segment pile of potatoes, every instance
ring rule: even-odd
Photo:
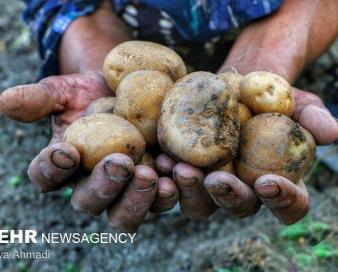
[[[315,141],[309,132],[290,119],[295,109],[295,102],[291,87],[285,79],[273,73],[257,71],[243,76],[237,73],[229,72],[217,75],[207,72],[195,72],[188,74],[183,60],[172,50],[161,45],[149,42],[137,41],[129,41],[116,46],[106,57],[103,68],[105,80],[116,95],[95,101],[88,107],[84,117],[69,126],[64,135],[64,141],[75,146],[81,154],[83,167],[90,171],[101,159],[112,153],[124,153],[131,157],[134,162],[154,166],[154,160],[146,150],[162,150],[176,160],[186,162],[209,171],[221,170],[236,174],[245,182],[252,185],[259,176],[269,173],[277,174],[297,182],[309,168],[315,156]]]

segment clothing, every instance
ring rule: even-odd
[[[272,13],[282,5],[283,0],[153,0],[115,0],[114,3],[116,12],[126,24],[134,30],[133,34],[135,39],[147,40],[161,43],[173,48],[184,58],[186,62],[196,69],[206,67],[210,70],[214,70],[222,63],[227,52],[224,48],[229,48],[240,29],[252,21]],[[42,77],[58,73],[58,49],[61,37],[71,22],[79,17],[91,14],[99,7],[101,0],[25,0],[27,8],[24,14],[24,20],[29,23],[38,43],[40,55],[43,61],[42,70]]]

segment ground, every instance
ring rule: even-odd
[[[311,213],[299,223],[288,227],[281,224],[264,208],[254,217],[242,220],[236,220],[229,218],[220,211],[206,222],[193,222],[176,213],[158,216],[149,215],[136,237],[136,244],[103,245],[69,245],[55,244],[47,247],[51,250],[51,258],[47,260],[0,260],[0,271],[7,271],[179,271],[335,271],[338,264],[338,177],[318,161],[311,172],[309,178],[309,188],[311,196]],[[106,224],[105,217],[96,218],[74,212],[69,203],[69,190],[64,190],[54,193],[40,194],[27,179],[26,171],[28,163],[47,143],[50,135],[48,119],[33,125],[25,125],[8,120],[0,113],[0,229],[35,229],[39,232],[80,232],[87,233],[112,231]],[[24,6],[19,0],[13,0],[5,4],[0,2],[0,90],[19,84],[24,84],[36,81],[39,71],[39,61],[35,46],[30,38],[29,33],[20,20],[20,13]],[[304,88],[317,89],[320,93],[324,92],[325,82],[331,78],[325,72],[332,61],[332,56],[337,56],[338,42],[330,50],[331,57],[327,54],[318,62],[310,67],[298,83]],[[13,246],[2,245],[1,251],[20,249],[29,250],[44,250],[46,245],[17,245]]]

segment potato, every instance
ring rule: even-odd
[[[236,170],[239,176],[243,181],[252,186],[258,177],[267,174],[274,174],[282,176],[296,183],[310,167],[315,157],[316,144],[311,134],[288,117],[284,115],[275,113],[264,113],[251,118],[244,126],[241,131],[239,153],[239,157],[236,163]]]
[[[117,99],[114,111],[114,114],[118,115],[132,123],[143,135],[148,146],[154,146],[157,142],[157,123],[159,116],[161,105],[166,94],[173,84],[172,80],[166,75],[158,71],[135,71],[124,77],[120,83],[117,90]]]
[[[226,83],[229,84],[232,89],[232,92],[235,97],[239,102],[241,101],[240,94],[240,83],[243,77],[241,74],[232,72],[224,72],[217,75]]]
[[[220,77],[208,72],[195,72],[186,76],[174,84],[173,88],[167,94],[163,102],[160,117],[158,124],[158,138],[161,148],[175,159],[183,161],[199,167],[208,167],[220,161],[227,162],[233,159],[237,150],[239,134],[238,103],[234,98],[228,85],[223,82]]]
[[[140,162],[139,163],[139,164],[148,166],[154,169],[155,169],[155,161],[153,157],[149,153],[145,152]]]
[[[120,44],[110,51],[110,53],[105,57],[103,68],[105,78],[109,86],[115,91],[117,88],[122,78],[133,71],[144,70],[156,70],[162,72],[170,77],[174,82],[180,78],[186,75],[187,71],[184,63],[180,56],[176,52],[171,49],[156,43],[141,41],[128,41]]]
[[[238,108],[239,114],[239,119],[241,128],[250,118],[252,118],[252,114],[250,110],[249,110],[247,106],[241,103],[239,103],[239,110]]]
[[[259,71],[250,73],[243,77],[240,86],[240,94],[242,103],[249,107],[250,110],[257,114],[259,113],[274,112],[281,113],[288,116],[292,115],[295,109],[295,100],[293,95],[292,88],[286,80],[280,76],[269,72]]]
[[[98,162],[108,155],[114,153],[123,153],[131,157],[135,163],[138,163],[141,159],[145,151],[145,141],[142,135],[132,124],[118,116],[106,113],[97,114],[81,118],[70,125],[66,130],[63,138],[64,142],[74,145],[80,153],[83,167],[88,170],[92,170]]]
[[[224,171],[234,175],[236,175],[235,166],[233,161],[231,161],[229,162],[217,169],[217,171]]]
[[[87,108],[84,114],[84,116],[88,116],[99,113],[113,113],[116,102],[116,97],[102,97],[92,102]]]

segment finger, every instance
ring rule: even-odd
[[[134,165],[132,159],[123,154],[116,153],[106,157],[96,165],[89,178],[81,180],[74,189],[71,201],[72,205],[75,210],[87,213],[94,215],[98,215],[109,206],[127,184],[134,171]]]
[[[159,173],[161,175],[171,175],[171,174],[176,163],[173,159],[172,159],[166,154],[162,153],[157,157],[155,161],[156,169]]]
[[[58,143],[49,146],[42,150],[33,160],[30,165],[28,169],[28,175],[31,181],[38,187],[41,192],[47,192],[56,190],[66,185],[69,181],[68,179],[72,176],[79,167],[80,159],[80,154],[74,146],[68,144],[62,143]]]
[[[145,216],[154,200],[156,195],[158,179],[156,172],[150,167],[142,165],[136,165],[134,172],[134,177],[124,192],[120,197],[117,202],[113,203],[111,207],[108,210],[108,219],[112,227],[118,230],[132,233],[137,231],[138,228],[144,220]]]
[[[37,121],[53,112],[64,110],[61,102],[62,98],[60,94],[56,89],[54,85],[45,83],[37,83],[39,84],[34,84],[18,86],[6,90],[1,94],[0,99],[0,111],[9,117],[18,121],[25,122],[33,122]]]
[[[217,205],[225,210],[227,214],[237,218],[247,217],[257,213],[260,207],[260,202],[254,192],[252,188],[240,180],[235,176],[226,172],[222,171],[217,171],[209,174],[205,179],[204,184],[209,193]]]
[[[199,169],[195,167],[185,163],[179,163],[175,165],[173,171],[174,175],[174,179],[178,188],[180,192],[180,206],[182,211],[188,218],[196,220],[200,220],[208,218],[216,209],[216,206],[208,193],[204,187],[203,183],[204,177],[203,172]]]
[[[177,203],[179,199],[179,191],[175,183],[171,178],[167,177],[160,177],[158,183],[158,187],[156,196],[154,202],[151,207],[149,211],[156,213],[161,213],[169,210],[173,208]]]
[[[296,222],[305,216],[309,209],[309,198],[307,190],[303,182],[301,180],[298,185],[295,184],[283,177],[271,174],[270,174],[259,177],[255,183],[254,188],[258,196],[261,200],[271,211],[279,220],[286,224],[291,224]]]
[[[338,139],[338,125],[337,121],[325,107],[320,98],[313,94],[299,90],[295,90],[296,108],[293,118],[300,123],[300,125],[309,131],[313,136],[318,144],[322,144],[323,145],[332,143]]]

